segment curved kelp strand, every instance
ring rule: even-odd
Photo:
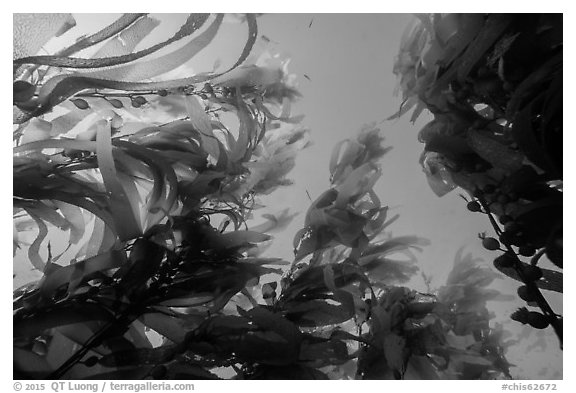
[[[119,180],[113,158],[111,138],[111,130],[110,125],[103,121],[105,123],[98,126],[97,143],[97,156],[98,164],[103,181],[110,198],[110,202],[109,207],[113,217],[118,235],[121,241],[126,241],[134,238],[141,234],[141,228],[135,217],[133,209],[127,196],[122,184]]]
[[[215,37],[219,29],[222,22],[222,17],[218,14],[212,24],[199,35],[189,42],[167,54],[145,61],[135,62],[108,69],[85,72],[78,75],[112,80],[133,81],[139,81],[144,80],[158,76],[182,66],[210,44]],[[176,37],[180,36],[185,37],[192,34],[202,26],[208,18],[209,14],[193,14],[188,19],[186,23],[175,36],[164,43],[158,45],[157,50],[169,43],[174,42]]]
[[[255,18],[253,15],[248,15],[249,37],[244,48],[242,53],[236,63],[229,69],[222,73],[201,73],[191,77],[158,82],[130,82],[118,81],[94,78],[76,75],[63,75],[52,78],[41,87],[38,98],[39,106],[34,110],[27,116],[38,116],[49,111],[55,106],[82,90],[91,88],[94,89],[105,89],[133,91],[168,90],[191,85],[207,81],[231,71],[244,62],[251,50],[256,40],[257,30]],[[219,14],[217,18],[223,18]]]
[[[70,46],[56,53],[57,57],[69,56],[70,55],[97,44],[119,33],[127,28],[146,15],[145,13],[131,14],[122,14],[122,16],[111,24],[94,34],[88,37],[86,37],[76,42]]]
[[[170,211],[176,202],[177,198],[177,178],[172,167],[158,154],[150,149],[142,147],[133,143],[116,139],[113,144],[123,149],[125,152],[147,164],[152,171],[155,179],[152,193],[152,197],[148,205],[148,209],[152,213],[162,212],[165,216]],[[159,182],[157,176],[161,176],[166,179],[166,182],[163,181]]]
[[[56,53],[56,55],[47,57],[62,57],[70,55],[97,44],[125,30],[147,14],[125,14],[111,24],[93,35],[81,39],[70,46]],[[40,63],[34,63],[34,66],[30,67],[19,67],[19,64],[15,63],[13,68],[22,70],[27,69],[30,71],[41,65]],[[17,77],[21,76],[21,73],[16,73]]]
[[[248,39],[240,56],[236,63],[229,69],[218,76],[222,75],[231,71],[243,63],[248,57],[256,41],[258,34],[256,18],[254,14],[247,14],[246,18],[248,26]]]
[[[200,28],[208,18],[209,14],[191,14],[185,23],[176,34],[167,40],[135,53],[119,56],[90,59],[67,57],[60,55],[31,56],[14,60],[14,64],[32,64],[70,68],[96,68],[107,67],[131,62],[138,59],[153,53],[170,44],[192,34]]]

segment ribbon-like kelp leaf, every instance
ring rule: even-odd
[[[319,222],[323,222],[325,226],[331,227],[339,242],[344,245],[354,248],[359,247],[365,236],[363,230],[368,220],[363,216],[355,213],[349,210],[344,210],[336,208],[332,208],[328,209],[323,209],[323,211],[313,211],[314,214],[310,214],[310,225],[317,226]]]
[[[118,165],[118,174],[119,180],[122,184],[129,202],[133,209],[134,217],[142,229],[142,233],[145,233],[147,229],[146,225],[146,220],[148,217],[141,207],[143,203],[141,192],[142,189],[137,187],[142,185],[140,181],[141,178],[133,176],[130,171],[125,171],[123,166],[120,167],[119,153],[120,149],[116,149],[114,153],[115,158]],[[129,155],[124,155],[123,158],[133,159]],[[147,183],[144,179],[142,182]]]
[[[126,256],[124,252],[119,250],[112,250],[64,267],[59,267],[43,277],[39,285],[41,296],[47,299],[51,299],[56,290],[65,284],[69,284],[74,280],[78,280],[79,277],[85,277],[95,272],[104,271],[119,267],[126,262]]]
[[[178,67],[184,64],[202,50],[214,39],[222,21],[221,15],[217,15],[215,20],[204,32],[187,44],[170,53],[151,60],[132,63],[106,70],[81,73],[85,76],[114,80],[131,81],[140,81],[161,75]],[[165,42],[156,45],[151,48],[132,54],[126,56],[135,58],[122,62],[129,62],[154,52],[161,48],[193,33],[199,29],[208,18],[209,14],[191,14],[186,22],[176,34]],[[112,61],[115,58],[107,58]]]
[[[29,212],[30,215],[36,223],[39,230],[38,234],[33,242],[30,246],[28,250],[28,257],[32,265],[38,270],[43,271],[46,264],[39,255],[39,249],[41,244],[48,234],[48,229],[44,221],[34,214]]]
[[[84,38],[67,48],[60,51],[55,55],[49,55],[22,57],[14,60],[15,65],[30,64],[74,68],[93,68],[110,66],[132,60],[133,55],[110,57],[103,56],[109,56],[118,48],[127,53],[131,52],[136,44],[147,34],[159,24],[150,18],[142,18],[147,14],[124,14],[121,18],[94,35]],[[103,41],[122,31],[124,46],[118,39],[110,41],[96,53],[97,59],[86,59],[65,57],[70,54],[74,53]],[[126,59],[128,60],[117,62],[120,60]]]
[[[242,218],[241,214],[236,211],[232,210],[224,210],[217,213],[227,217],[221,221],[218,228],[218,232],[223,232],[228,226],[231,221],[234,225],[234,230],[238,230],[242,226],[242,222],[243,218]],[[257,232],[262,232],[261,230]]]
[[[290,117],[290,106],[291,108],[290,100],[286,96],[282,103],[282,113],[278,116],[273,114],[265,105],[261,96],[255,97],[255,104],[257,108],[265,114],[268,119],[280,121],[286,123],[296,124],[301,122],[305,116],[301,115]],[[279,78],[282,75],[278,74]]]
[[[225,173],[213,171],[206,171],[201,173],[191,181],[187,180],[180,181],[178,184],[178,190],[180,194],[180,197],[183,203],[191,208],[195,207],[201,199],[219,190],[215,184],[218,180],[226,177]]]
[[[268,213],[262,215],[267,221],[263,223],[256,226],[252,227],[252,230],[262,233],[267,232],[276,232],[285,229],[291,222],[298,213],[289,214],[289,207],[276,214],[272,214]]]
[[[41,119],[33,118],[24,130],[22,136],[19,141],[19,144],[32,143],[30,142],[45,140],[50,138],[52,133],[53,125],[49,122]]]
[[[246,14],[246,19],[248,26],[248,38],[246,42],[242,52],[235,64],[226,71],[218,75],[223,75],[231,71],[237,67],[245,61],[249,55],[257,39],[258,33],[258,28],[256,18],[254,14]]]
[[[344,245],[354,248],[363,248],[366,238],[363,230],[368,220],[367,218],[352,211],[335,207],[315,208],[318,206],[323,206],[323,203],[329,201],[337,192],[329,194],[326,193],[321,196],[319,201],[311,206],[307,214],[305,224],[312,229],[307,238],[304,238],[297,248],[299,255],[303,252],[314,251],[314,246],[318,249],[325,247],[332,238]],[[334,236],[327,237],[327,233]]]
[[[167,40],[151,47],[135,53],[131,53],[130,45],[125,43],[122,47],[127,48],[129,54],[121,56],[107,57],[111,55],[102,56],[108,51],[103,47],[104,53],[98,52],[95,59],[74,58],[58,56],[37,56],[18,59],[14,63],[21,64],[34,64],[70,68],[97,68],[113,66],[134,61],[140,58],[153,53],[166,46],[191,34],[201,27],[210,14],[191,14],[185,23],[176,34]],[[86,73],[87,76],[100,77],[107,79],[139,80],[146,79],[167,72],[153,72],[152,75],[148,75],[152,69],[148,69],[152,63],[138,63],[129,67],[119,67],[112,69],[99,72],[90,73]],[[147,76],[132,75],[129,73],[139,72],[135,70],[136,66],[146,68]],[[214,32],[204,45],[210,42],[215,34]],[[170,58],[164,56],[160,59],[170,60]],[[131,36],[142,36],[142,33],[133,35]],[[140,22],[145,21],[145,19],[140,19]],[[155,27],[157,23],[150,26]]]
[[[472,257],[471,254],[463,254],[464,251],[461,247],[456,254],[454,260],[454,265],[446,280],[446,286],[457,286],[468,285],[478,287],[487,287],[494,279],[498,278],[498,274],[491,270],[481,263],[481,259]]]
[[[244,61],[248,55],[255,41],[255,35],[257,31],[255,19],[253,15],[249,15],[247,19],[249,24],[249,37],[247,42],[240,57],[237,61],[231,68],[224,72],[219,74],[209,73],[199,74],[191,77],[159,82],[128,82],[86,77],[75,74],[69,75],[61,75],[53,77],[44,84],[40,90],[38,99],[39,105],[29,116],[38,116],[48,111],[52,108],[81,90],[90,88],[101,89],[107,89],[131,91],[174,89],[179,87],[192,85],[210,80],[217,76],[222,75],[234,69]],[[21,122],[26,121],[26,116],[21,117],[16,121]]]
[[[509,148],[503,143],[482,132],[473,130],[468,130],[466,134],[468,145],[482,158],[496,168],[502,169],[509,173],[515,172],[522,167],[524,159],[524,155]],[[522,133],[530,132],[532,130],[524,130],[523,128]]]
[[[206,163],[206,157],[203,157],[203,152],[194,144],[184,142],[180,140],[170,139],[162,136],[148,138],[138,144],[155,150],[169,161],[175,163],[180,163],[190,165],[191,167],[201,169]]]
[[[331,177],[331,184],[339,184],[345,181],[351,171],[357,168],[356,162],[358,159],[364,148],[361,143],[351,140],[343,140],[336,145],[333,149],[329,165]]]
[[[347,210],[333,207],[315,208],[318,206],[322,206],[323,200],[315,206],[313,204],[307,213],[305,223],[305,225],[315,228],[319,228],[323,227],[330,228],[345,228],[349,223],[347,219],[361,218],[361,216],[355,215]]]
[[[116,234],[114,231],[114,223],[110,214],[105,210],[98,207],[98,206],[87,199],[83,199],[76,196],[63,195],[59,194],[56,194],[51,196],[56,200],[57,200],[78,206],[83,209],[88,211],[98,218],[94,221],[94,228],[90,239],[80,251],[77,255],[94,256],[107,249],[113,245],[116,239]]]
[[[335,240],[336,234],[325,227],[319,228],[315,228],[308,226],[303,228],[296,233],[293,241],[295,261],[299,261],[308,255],[317,251],[321,251],[330,245],[329,244]]]
[[[363,257],[374,256],[383,256],[388,255],[391,253],[409,249],[409,248],[413,248],[419,251],[423,250],[419,247],[430,245],[430,240],[416,236],[400,236],[389,239],[379,244],[371,245],[366,249],[362,255]],[[369,258],[365,258],[364,260],[371,259]]]
[[[212,246],[217,249],[223,248],[224,249],[231,249],[253,244],[263,242],[271,239],[272,236],[253,231],[232,231],[234,232],[229,232],[218,235],[214,240]]]
[[[70,46],[61,50],[62,51],[57,52],[56,56],[68,56],[70,55],[97,44],[121,32],[146,15],[147,14],[123,14],[121,17],[111,24],[99,31],[87,37],[82,38]]]
[[[380,207],[382,205],[372,189],[371,194],[374,207],[369,210],[368,213],[370,220],[367,225],[365,230],[371,239],[375,237],[380,233],[387,227],[392,223],[399,218],[398,214],[394,216],[387,220],[388,210],[389,210],[388,206]]]
[[[86,111],[70,110],[69,112],[59,116],[51,120],[50,122],[52,126],[51,131],[51,136],[57,137],[68,132],[72,130],[83,120],[87,117]],[[92,108],[88,108],[87,111],[92,112]]]
[[[370,284],[361,267],[350,263],[340,263],[336,264],[331,264],[329,273],[332,277],[333,287],[332,289],[327,286],[326,277],[327,266],[317,266],[311,267],[302,272],[288,287],[283,290],[282,295],[282,300],[286,301],[297,298],[301,298],[307,292],[317,294],[333,292],[335,288],[340,288],[355,283],[363,283],[370,287]]]
[[[19,230],[16,224],[16,220],[14,218],[13,221],[13,257],[15,256],[17,251],[20,247],[19,236],[18,234]]]
[[[418,105],[419,101],[419,99],[415,96],[411,96],[401,103],[400,107],[397,112],[385,119],[387,120],[391,120],[398,119],[407,113],[413,108]]]
[[[248,111],[245,104],[242,100],[238,99],[237,113],[240,123],[238,133],[238,137],[229,155],[230,160],[237,161],[251,153],[248,149],[248,147],[255,131],[254,119]]]
[[[261,266],[266,265],[288,265],[291,263],[287,261],[280,258],[268,258],[252,257],[242,258],[242,263],[246,263],[253,264]]]
[[[66,230],[69,228],[69,224],[63,216],[58,212],[56,207],[52,205],[48,202],[23,202],[19,205],[31,214],[33,214],[44,221],[48,222],[62,230]]]
[[[203,264],[195,262],[183,266],[182,270],[190,274],[174,281],[167,289],[160,300],[160,305],[170,307],[193,307],[202,306],[199,311],[216,312],[227,304],[230,299],[244,288],[250,280],[258,279],[261,275],[277,271],[252,264],[237,263],[225,266]]]
[[[215,76],[212,74],[200,74],[191,77],[159,82],[128,82],[86,77],[79,74],[70,74],[68,75],[60,75],[53,77],[46,82],[40,90],[38,100],[38,107],[29,114],[31,116],[38,116],[47,112],[60,103],[82,90],[91,88],[94,89],[107,89],[129,91],[151,91],[149,90],[175,89],[179,87],[192,85],[209,80]],[[24,118],[19,118],[17,122],[23,122]]]
[[[141,193],[136,186],[135,181],[140,180],[148,184],[148,178],[152,183],[152,190],[147,197],[148,201],[148,208],[146,212],[134,213],[140,217],[140,222],[143,222],[142,215],[144,215],[145,222],[142,223],[143,232],[148,227],[148,223],[157,219],[157,218],[152,219],[147,213],[151,206],[155,206],[163,195],[164,191],[164,177],[162,172],[155,166],[150,167],[140,160],[127,153],[121,149],[114,150],[114,156],[119,168],[125,175],[123,184],[130,202],[133,207],[138,207],[142,201]]]
[[[414,124],[418,118],[427,107],[426,106],[423,102],[419,101],[416,106],[410,118],[410,122]]]
[[[408,282],[418,271],[419,269],[413,262],[399,261],[378,257],[371,260],[367,263],[363,263],[361,257],[359,264],[366,269],[368,275],[371,280],[379,284],[389,285]]]
[[[37,194],[28,196],[25,192],[23,197],[50,199],[62,201],[79,207],[89,211],[93,214],[100,218],[112,229],[114,229],[112,218],[109,213],[105,208],[107,204],[107,198],[105,193],[103,192],[101,182],[89,175],[85,176],[79,176],[65,168],[58,172],[59,176],[55,176],[48,178],[46,184],[42,182],[35,182],[44,187],[37,190]],[[67,142],[59,146],[85,147],[91,150],[94,142],[89,144],[79,143],[74,143],[77,141],[62,141]],[[91,164],[86,167],[81,169],[91,169],[95,166]]]
[[[36,189],[25,189],[14,187],[19,190],[15,195],[21,198],[50,200],[65,202],[79,207],[90,212],[104,221],[109,228],[113,230],[114,226],[112,218],[108,212],[99,206],[106,206],[106,200],[91,188],[87,186],[83,187],[83,184],[79,180],[77,184],[71,183],[78,180],[71,177],[67,183],[60,183],[58,182],[51,187]],[[42,210],[35,212],[44,220],[48,222],[53,222],[55,226],[59,227],[63,230],[67,230],[69,225],[64,218],[52,210],[48,210],[41,204],[36,203]],[[21,199],[16,199],[14,205],[24,207],[30,205],[29,203],[24,203]],[[70,184],[75,187],[71,189],[67,189]]]
[[[349,160],[345,160],[343,154],[347,155],[351,141],[349,140],[341,140],[336,144],[332,150],[331,156],[329,164],[329,169],[331,176],[331,181],[338,180],[335,174],[337,168],[343,168],[347,165]],[[361,147],[356,142],[356,148],[358,152]],[[343,148],[346,148],[343,153],[341,153]]]
[[[48,149],[52,148],[59,149],[69,149],[96,152],[96,142],[90,141],[84,141],[64,139],[49,139],[45,140],[32,142],[18,146],[13,149],[13,153],[16,154],[23,153],[28,151]]]
[[[137,131],[128,133],[128,141],[143,145],[149,141],[153,142],[158,141],[174,141],[187,140],[190,146],[187,146],[187,148],[193,149],[193,145],[201,145],[201,137],[199,132],[195,129],[190,121],[186,120],[176,120],[161,126],[150,125],[150,126],[140,125]],[[185,98],[179,97],[179,101],[185,102]],[[201,153],[202,149],[198,148],[196,152]]]
[[[116,230],[120,240],[124,241],[132,239],[142,233],[142,229],[134,214],[135,210],[127,197],[123,187],[118,178],[115,165],[112,151],[111,134],[110,124],[103,120],[98,124],[97,145],[97,157],[98,165],[105,186],[110,198],[109,208],[113,216]]]
[[[45,263],[39,255],[39,249],[42,243],[48,234],[47,222],[63,230],[69,229],[70,225],[66,218],[59,214],[56,208],[49,206],[45,203],[41,202],[36,202],[34,203],[21,203],[21,207],[25,209],[30,216],[36,223],[39,230],[38,234],[28,250],[28,256],[33,266],[40,271],[44,270]]]
[[[76,206],[61,202],[55,201],[56,206],[58,207],[61,213],[66,220],[70,226],[70,233],[69,242],[72,244],[77,244],[84,234],[85,230],[85,221],[81,210]]]
[[[155,29],[160,24],[159,20],[145,16],[121,32],[115,37],[107,41],[93,56],[95,58],[104,58],[113,57],[131,54],[139,43]]]
[[[157,213],[165,215],[169,213],[176,202],[177,198],[177,185],[178,181],[173,169],[158,153],[133,143],[117,139],[113,141],[114,145],[124,149],[126,153],[146,163],[153,173],[154,177],[154,184],[152,193],[148,203],[148,209],[152,214]]]
[[[243,65],[228,73],[213,79],[213,85],[231,88],[251,87],[263,90],[270,86],[274,86],[281,82],[283,74],[281,69],[269,67],[263,67],[252,64]],[[270,113],[265,107],[262,111]],[[272,114],[272,118],[277,117]]]
[[[217,162],[221,153],[218,140],[214,134],[210,118],[208,114],[204,110],[199,101],[199,99],[194,96],[186,96],[185,99],[186,106],[190,120],[189,120],[195,130],[200,133],[202,144],[202,148],[213,157]]]
[[[225,169],[234,171],[233,177],[247,171],[230,160],[227,154],[230,150],[234,161],[247,159],[264,134],[248,106],[237,107],[235,102],[224,110],[246,110],[239,115],[241,126],[239,137],[227,145],[216,137],[213,130],[220,127],[206,113],[199,100],[197,109],[210,121],[202,126],[212,134],[220,154],[215,171],[205,171],[207,158],[201,132],[191,126],[181,135],[168,127],[156,127],[127,142],[125,138],[131,131],[121,130],[123,137],[112,138],[109,124],[97,131],[96,141],[68,140],[34,142],[15,149],[18,166],[15,172],[37,172],[38,177],[46,176],[45,182],[27,184],[22,180],[18,186],[18,201],[30,197],[51,200],[58,205],[73,204],[69,213],[60,212],[72,238],[73,225],[67,218],[83,219],[83,209],[96,215],[90,244],[86,250],[99,255],[63,268],[50,262],[36,292],[39,301],[50,302],[56,299],[65,303],[90,297],[88,280],[102,278],[100,285],[107,286],[106,275],[118,286],[136,287],[145,285],[157,271],[159,263],[151,263],[151,271],[131,275],[130,267],[160,261],[164,254],[163,249],[159,258],[153,249],[134,263],[135,256],[130,256],[131,265],[125,263],[126,256],[114,232],[121,218],[113,208],[119,195],[126,214],[130,211],[135,222],[146,221],[140,231],[128,236],[119,228],[120,239],[126,241],[180,209],[177,198],[185,200],[189,185],[201,198],[217,190]],[[172,347],[165,341],[162,349],[151,350],[141,328],[145,325],[178,344],[190,340],[190,350],[199,358],[206,355],[199,365],[224,365],[231,357],[271,365],[287,365],[298,361],[299,345],[293,345],[296,340],[286,339],[292,334],[301,337],[300,329],[280,315],[258,307],[248,312],[236,329],[231,329],[228,318],[219,329],[196,329],[208,313],[219,313],[240,290],[256,284],[261,274],[278,273],[275,269],[259,266],[270,264],[270,260],[249,258],[237,260],[239,248],[268,240],[269,236],[252,231],[220,233],[214,231],[199,248],[205,251],[206,260],[197,260],[192,246],[175,244],[170,259],[183,251],[184,260],[172,282],[150,293],[154,297],[146,301],[148,314],[157,316],[153,323],[144,319],[122,336],[117,335],[100,347],[98,354],[105,356],[100,365],[123,369],[120,374],[100,374],[89,377],[144,378],[152,370],[145,365],[170,362]],[[61,79],[57,76],[43,85],[40,112],[50,109],[53,104],[86,87],[121,89],[131,86],[142,90],[156,90],[161,84],[100,80],[71,76]],[[330,305],[337,304],[354,312],[354,302],[350,294],[337,288],[342,282],[340,272],[336,269],[325,294],[319,294],[318,300]],[[241,56],[232,69],[244,62],[256,37],[255,17],[247,16],[250,36]],[[162,303],[178,306],[190,306],[185,312],[200,316],[197,322],[176,323],[187,319]],[[207,370],[172,370],[169,366],[167,376],[178,374],[212,376]],[[146,206],[152,214],[140,213],[140,189],[151,190]],[[195,205],[184,206],[202,214],[210,213],[211,205]],[[219,203],[241,203],[235,196],[215,196]],[[97,296],[110,307],[117,307],[115,301],[102,292],[103,297]],[[78,155],[70,156],[64,149],[78,149]],[[195,183],[204,175],[212,184]],[[281,157],[288,156],[283,146],[276,150]],[[193,79],[211,78],[215,74],[201,74]],[[219,264],[215,263],[223,248],[226,252]],[[140,216],[153,217],[153,221],[139,220]],[[291,137],[283,143],[287,146],[295,142]],[[56,153],[45,154],[44,149],[56,149]],[[211,349],[208,353],[201,352],[202,345]],[[152,313],[157,307],[167,314]],[[171,231],[170,224],[164,224],[165,232]],[[120,356],[107,356],[108,349]],[[131,368],[131,364],[139,364],[138,370]],[[62,374],[75,377],[75,372]],[[307,368],[297,367],[303,374]],[[190,77],[178,80],[190,82]],[[103,252],[113,244],[113,250]],[[87,375],[83,367],[80,376]],[[87,321],[93,328],[97,323]],[[83,236],[76,231],[75,238]]]
[[[344,208],[349,203],[353,203],[357,197],[361,196],[370,190],[381,175],[381,170],[377,165],[371,162],[367,162],[352,171],[338,187],[338,195],[334,204],[337,208]]]
[[[325,326],[342,323],[354,317],[355,313],[354,304],[344,301],[343,298],[338,298],[327,294],[327,299],[311,299],[299,302],[293,301],[284,304],[284,314],[286,318],[292,321],[297,325],[303,327],[316,327]],[[352,295],[348,293],[351,299]]]
[[[323,209],[332,206],[338,196],[338,191],[332,188],[326,191],[317,198],[311,205],[309,211],[313,211],[315,209]],[[307,218],[306,221],[308,222],[312,218]]]
[[[483,26],[474,39],[468,46],[463,55],[458,57],[458,59],[439,77],[434,86],[435,90],[443,89],[455,76],[459,81],[464,82],[466,77],[477,63],[500,37],[509,25],[512,19],[508,14],[493,14],[488,17]]]

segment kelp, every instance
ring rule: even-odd
[[[162,81],[162,74],[193,57],[213,39],[223,25],[223,15],[192,14],[173,37],[135,53],[124,53],[116,44],[124,34],[131,37],[129,47],[141,41],[156,23],[141,14],[126,14],[106,28],[52,55],[24,54],[15,59],[15,68],[26,69],[15,82],[16,130],[14,134],[13,165],[16,258],[25,250],[30,264],[41,273],[41,278],[14,291],[14,373],[18,378],[59,379],[219,379],[224,368],[236,379],[405,378],[467,378],[470,363],[483,379],[505,377],[507,372],[499,341],[494,338],[489,356],[477,348],[488,343],[468,337],[453,339],[463,330],[477,332],[478,323],[449,325],[457,316],[446,303],[449,294],[421,294],[402,287],[418,270],[414,256],[428,241],[412,235],[394,236],[386,231],[398,216],[391,217],[372,187],[380,178],[380,160],[388,150],[378,129],[369,124],[355,138],[337,144],[329,164],[330,189],[320,195],[307,210],[303,229],[294,237],[294,260],[286,261],[261,254],[275,232],[284,230],[294,215],[287,210],[259,215],[265,221],[256,226],[251,219],[258,207],[255,197],[291,183],[287,177],[300,150],[308,147],[308,129],[295,125],[301,118],[291,114],[291,102],[297,95],[284,61],[274,66],[258,60],[246,64],[257,39],[256,16],[244,16],[249,34],[238,60],[222,72],[209,72]],[[477,316],[483,338],[490,333],[483,297],[465,309]],[[88,59],[69,56],[102,41],[105,56]],[[68,244],[64,251],[52,255],[53,234],[57,232]],[[168,50],[177,41],[185,41],[182,52]],[[158,60],[147,57],[161,48],[167,48]],[[35,239],[27,246],[21,240],[31,231]],[[473,339],[474,350],[463,345]],[[155,77],[154,82],[140,80]]]

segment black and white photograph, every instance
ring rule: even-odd
[[[229,13],[13,13],[13,165],[12,378],[14,391],[124,391],[195,390],[195,380],[382,380],[381,391],[395,380],[468,381],[497,380],[494,390],[559,390],[563,378],[563,13],[520,13],[514,13]]]

